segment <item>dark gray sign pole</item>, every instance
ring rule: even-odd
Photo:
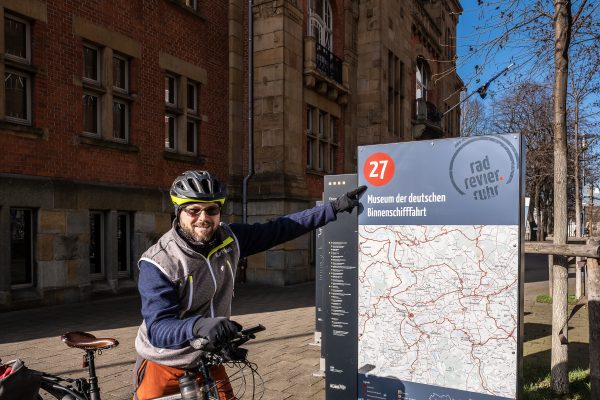
[[[318,376],[324,376],[325,364],[325,348],[323,338],[323,323],[325,315],[325,306],[324,302],[326,283],[326,274],[328,269],[325,263],[325,245],[323,227],[315,230],[315,318],[315,323],[314,342],[310,345],[320,346],[321,354],[319,368],[313,375]],[[324,201],[317,201],[316,205],[322,205]]]
[[[325,354],[326,400],[344,400],[356,398],[357,392],[357,381],[356,377],[357,365],[357,289],[358,257],[357,253],[358,241],[357,231],[358,227],[356,208],[351,214],[345,213],[338,214],[336,221],[325,226],[323,230],[325,261],[324,281],[326,285],[324,300],[323,343]],[[324,201],[328,202],[357,187],[358,177],[354,174],[326,176],[324,180]]]

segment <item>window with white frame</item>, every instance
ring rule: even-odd
[[[84,86],[83,97],[83,132],[90,135],[97,136],[101,135],[100,125],[101,121],[101,87],[102,83],[101,78],[101,60],[99,48],[90,44],[83,45],[83,82]]]
[[[198,128],[200,119],[198,105],[198,89],[199,85],[195,82],[188,80],[187,83],[187,91],[186,95],[187,101],[186,142],[185,152],[189,154],[196,155],[198,146]]]
[[[82,97],[83,113],[83,131],[85,135],[113,141],[128,143],[130,127],[130,104],[132,100],[129,85],[129,60],[126,56],[115,53],[112,49],[104,48],[91,43],[83,43],[83,68],[82,79],[83,93]],[[103,60],[112,64],[112,68],[103,68]],[[109,121],[106,127],[102,125],[102,121]],[[104,109],[102,104],[108,104]]]
[[[338,119],[325,111],[321,110],[309,105],[307,106],[306,137],[306,156],[307,160],[306,164],[308,170],[329,173],[335,172],[335,167],[338,148]]]
[[[329,0],[309,0],[309,26],[308,28],[311,35],[318,40],[321,45],[332,51],[333,24],[333,17],[332,8]]]
[[[167,150],[176,151],[176,140],[177,134],[176,136],[177,131],[176,124],[176,116],[171,114],[165,114],[165,147]]]
[[[34,283],[34,241],[33,234],[34,210],[21,208],[12,208],[9,210],[10,218],[10,283],[13,288],[31,287]]]
[[[165,149],[170,152],[174,152],[194,156],[198,154],[199,131],[201,118],[199,111],[199,96],[200,84],[185,77],[167,73],[165,79]]]
[[[4,56],[5,72],[5,82],[4,86],[5,106],[4,114],[7,121],[20,124],[31,125],[32,119],[31,103],[32,91],[31,54],[31,26],[30,22],[6,12],[4,19],[4,40],[5,52]]]
[[[112,62],[113,66],[112,70],[113,90],[113,139],[124,142],[129,142],[129,103],[129,63],[128,58],[114,53]]]
[[[177,106],[177,77],[170,75],[165,75],[165,86],[164,90],[165,104],[167,111],[165,115],[165,147],[167,150],[176,151],[177,147],[177,124],[176,126],[177,118],[173,112]]]
[[[428,100],[428,89],[430,78],[430,71],[426,61],[422,58],[418,58],[416,68],[416,99],[421,99]]]

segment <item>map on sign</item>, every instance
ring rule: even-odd
[[[516,394],[516,361],[518,326],[518,260],[519,228],[513,225],[359,225],[359,297],[358,312],[359,358],[358,366],[370,375],[497,396],[514,398]],[[447,395],[435,394],[440,399],[446,399]]]

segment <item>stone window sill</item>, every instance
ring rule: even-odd
[[[163,156],[166,160],[177,161],[198,164],[202,164],[206,161],[202,156],[194,155],[183,154],[170,151],[164,151]]]
[[[38,128],[29,125],[25,125],[8,121],[0,121],[0,133],[13,135],[26,138],[37,139],[47,139],[48,135],[47,129]]]
[[[139,152],[139,148],[136,146],[131,144],[107,140],[99,138],[84,136],[79,136],[78,139],[79,143],[85,145],[102,147],[128,152]]]

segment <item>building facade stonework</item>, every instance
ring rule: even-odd
[[[356,146],[370,144],[458,136],[459,108],[441,115],[458,102],[462,83],[455,71],[456,27],[461,8],[457,0],[416,0],[397,2],[382,0],[254,0],[252,8],[253,30],[253,82],[248,82],[248,2],[241,0],[153,0],[81,2],[62,0],[0,0],[0,71],[5,77],[0,103],[0,310],[81,300],[136,290],[137,257],[169,228],[174,215],[167,190],[175,177],[186,169],[205,169],[227,182],[230,197],[222,219],[232,222],[242,220],[242,181],[248,176],[247,222],[261,222],[314,205],[322,196],[324,175],[356,172]],[[309,234],[250,258],[244,276],[249,281],[282,285],[314,280],[313,237]],[[253,152],[249,153],[248,110],[253,108]],[[248,158],[253,157],[253,174],[249,177]],[[247,101],[249,84],[253,92],[253,103]]]
[[[249,199],[252,219],[259,221],[310,206],[322,197],[324,174],[356,173],[356,150],[359,145],[454,137],[459,135],[459,108],[444,113],[458,103],[463,84],[456,72],[456,28],[462,8],[457,0],[416,0],[397,2],[382,0],[280,0],[274,1],[256,0],[253,9],[254,35],[254,144],[255,172],[250,181]],[[315,278],[311,249],[311,239],[308,235],[249,259],[248,278],[266,283],[289,284]]]
[[[176,175],[187,169],[207,169],[226,179],[228,175],[228,69],[228,9],[226,1],[196,2],[173,0],[77,2],[61,0],[0,0],[0,69],[5,83],[0,92],[0,265],[0,310],[86,299],[99,295],[110,295],[136,290],[137,260],[140,254],[170,228],[173,210],[167,191]]]

